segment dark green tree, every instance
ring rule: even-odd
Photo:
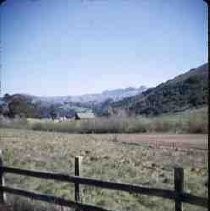
[[[55,106],[52,105],[50,108],[50,115],[53,121],[57,116],[57,114]]]

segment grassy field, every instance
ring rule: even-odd
[[[74,173],[74,157],[78,155],[83,156],[83,168],[82,172],[83,176],[113,181],[137,184],[153,187],[173,189],[173,169],[176,165],[185,168],[185,187],[186,191],[195,195],[207,197],[208,188],[207,181],[208,175],[207,164],[207,150],[203,150],[207,147],[207,135],[142,134],[73,134],[35,131],[20,129],[12,129],[0,128],[1,137],[0,142],[0,147],[3,151],[4,155],[4,161],[7,165],[29,169],[46,170],[57,172],[62,172],[72,174]],[[155,197],[149,197],[140,195],[89,187],[85,186],[83,190],[83,202],[108,208],[112,210],[126,210],[139,211],[137,210],[151,211],[174,210],[174,203],[168,200]],[[48,181],[20,176],[8,175],[6,178],[6,183],[15,187],[19,187],[40,192],[53,194],[67,198],[73,199],[73,185],[59,182]],[[37,202],[26,201],[27,207],[32,202],[34,211],[36,205],[44,205],[43,209],[37,207],[37,210],[46,210],[48,205]],[[197,206],[184,205],[185,210],[199,211],[208,210]],[[176,143],[174,148],[164,143]],[[53,210],[52,207],[47,210]],[[19,208],[20,211],[25,209]]]

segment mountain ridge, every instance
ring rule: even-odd
[[[117,114],[119,109],[120,113],[123,109],[128,115],[132,114],[139,115],[143,114],[150,115],[155,115],[163,113],[172,112],[182,111],[190,108],[203,105],[208,103],[208,63],[204,64],[179,75],[172,79],[166,81],[153,88],[150,88],[138,95],[131,97],[126,98],[120,101],[112,103],[111,108],[111,114]]]
[[[109,90],[105,90],[100,93],[94,93],[88,94],[90,93],[80,95],[52,96],[39,96],[22,93],[16,93],[12,95],[20,95],[34,98],[36,100],[49,101],[56,103],[58,103],[58,101],[68,101],[82,103],[92,102],[94,101],[97,103],[99,103],[111,98],[115,101],[122,99],[129,96],[133,96],[140,93],[148,88],[144,87],[146,86],[141,86],[138,88],[131,87],[114,89]]]

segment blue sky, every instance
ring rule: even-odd
[[[207,62],[207,5],[201,0],[8,0],[1,8],[1,43],[2,47],[1,60],[1,94],[10,93],[25,93],[42,96],[74,95],[99,92],[108,89],[122,88],[131,86],[138,87],[142,85],[150,87],[155,86],[188,70]]]

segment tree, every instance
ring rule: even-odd
[[[5,0],[0,0],[0,5],[1,5],[5,2],[7,1]]]
[[[7,102],[8,100],[9,102],[10,97],[11,96],[7,93],[6,93],[3,98],[3,100]]]
[[[7,101],[5,100],[7,102],[9,111],[8,116],[8,117],[13,118],[15,118],[15,116],[30,118],[33,118],[37,116],[37,111],[36,107],[31,101],[31,99],[20,95],[15,95],[17,96],[11,96]]]
[[[52,105],[50,108],[50,115],[53,121],[57,116],[56,109],[56,108]]]

